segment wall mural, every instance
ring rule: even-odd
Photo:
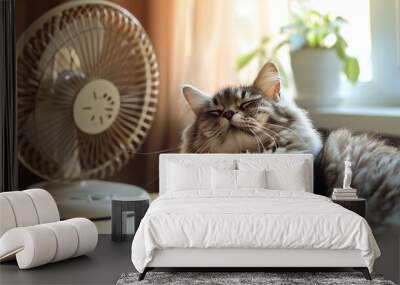
[[[324,142],[308,118],[307,113],[285,98],[280,93],[280,75],[276,66],[271,63],[266,63],[251,86],[227,87],[210,96],[191,86],[184,87],[183,92],[186,99],[196,116],[194,122],[188,126],[183,135],[182,152],[199,153],[309,153],[315,156],[316,175],[321,176],[315,187],[315,192],[330,196],[333,189],[342,186],[345,170],[345,161],[351,162],[353,174],[352,187],[357,189],[360,197],[367,199],[367,218],[372,227],[378,229],[389,224],[400,225],[400,175],[400,151],[396,148],[388,145],[383,141],[367,135],[354,135],[348,130],[344,129],[333,131]]]

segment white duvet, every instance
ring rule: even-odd
[[[367,267],[372,271],[374,260],[381,254],[367,222],[360,216],[334,203],[328,198],[310,193],[294,191],[275,191],[250,189],[231,192],[207,195],[203,192],[201,196],[195,191],[174,192],[165,194],[154,201],[143,219],[134,238],[132,246],[132,261],[136,269],[141,273],[152,258],[155,249],[176,248],[243,248],[338,249],[359,249]]]

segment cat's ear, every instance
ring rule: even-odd
[[[275,64],[271,62],[267,62],[262,68],[256,78],[253,84],[256,88],[262,91],[262,95],[270,98],[274,100],[278,100],[280,96],[280,77],[278,69]]]
[[[204,92],[192,86],[188,85],[183,85],[182,88],[182,92],[184,96],[194,113],[197,114],[199,113],[201,109],[207,101],[209,101],[211,97]]]

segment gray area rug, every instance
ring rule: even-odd
[[[138,273],[133,273],[123,274],[117,282],[117,285],[155,284],[160,285],[166,284],[177,285],[192,284],[235,285],[257,284],[278,285],[316,284],[333,285],[359,284],[378,285],[396,285],[392,281],[384,280],[382,276],[378,275],[372,275],[373,281],[366,280],[361,273],[357,272],[148,272],[144,280],[138,281]]]

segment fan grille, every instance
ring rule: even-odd
[[[27,30],[18,42],[17,51],[18,135],[19,157],[23,164],[39,176],[51,180],[67,180],[109,176],[124,165],[142,143],[151,125],[156,109],[159,73],[155,55],[150,41],[143,29],[135,18],[125,10],[113,4],[101,1],[84,4],[74,1],[49,11]],[[95,85],[96,80],[108,82],[117,88],[119,95],[119,111],[109,127],[105,126],[92,133],[87,132],[77,126],[73,111],[77,96],[83,88],[87,89]],[[102,124],[107,119],[99,116],[109,116],[106,107],[93,119],[92,124]],[[98,90],[88,90],[97,96],[106,96],[100,86]]]

